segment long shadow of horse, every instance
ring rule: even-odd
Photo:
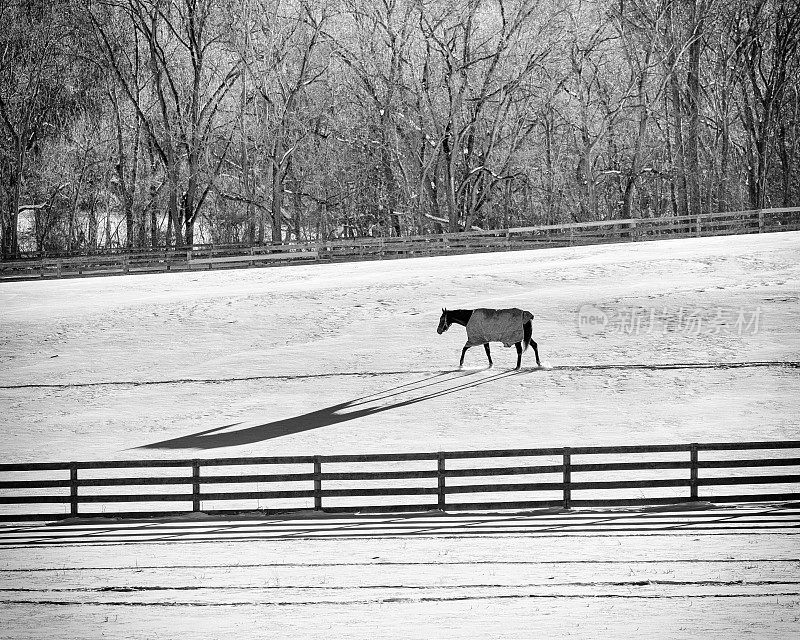
[[[346,402],[336,404],[293,417],[242,428],[242,423],[235,423],[185,436],[142,446],[137,449],[210,449],[251,444],[375,415],[494,382],[520,373],[520,371],[505,371],[475,380],[462,381],[480,371],[467,371],[443,372],[430,377]],[[422,395],[411,395],[423,390]]]

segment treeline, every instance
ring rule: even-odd
[[[9,258],[23,251],[89,251],[101,248],[324,239],[344,236],[395,235],[634,217],[654,217],[798,204],[800,183],[800,0],[0,0],[0,195],[2,255]]]

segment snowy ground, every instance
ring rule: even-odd
[[[753,506],[715,510],[587,513],[455,514],[299,519],[186,519],[182,521],[68,524],[0,531],[0,636],[15,638],[117,638],[132,639],[257,638],[487,638],[771,638],[785,640],[800,633],[800,559],[797,545],[798,509],[773,506]]]
[[[772,363],[800,360],[800,232],[781,233],[348,264],[0,284],[0,403],[3,407],[4,436],[0,451],[6,461],[311,454],[770,439],[798,436],[799,369]],[[515,350],[494,346],[495,369],[488,370],[481,349],[468,351],[465,372],[454,371],[466,333],[457,325],[440,337],[435,331],[441,307],[458,308],[519,306],[531,310],[542,359],[554,368],[536,370],[532,350],[523,355],[523,371],[514,375]],[[598,334],[579,328],[580,309],[605,311],[610,323]],[[717,366],[727,362],[747,363],[739,369]]]
[[[320,454],[800,438],[800,321],[800,233],[792,232],[396,261],[0,284],[0,459],[14,461]],[[330,525],[349,532],[375,520],[200,522],[206,542],[187,535],[187,523],[131,523],[157,539],[127,538],[114,523],[0,529],[0,637],[189,637],[191,625],[207,624],[207,637],[453,637],[722,637],[791,637],[800,631],[796,512],[768,510],[767,521],[786,520],[780,528],[746,526],[728,531],[688,526],[696,516],[679,512],[656,533],[639,528],[607,532],[598,523],[573,536],[582,514],[538,514],[518,531],[497,526],[483,535],[459,535],[477,525],[460,520],[447,526],[404,517],[395,520],[423,527],[425,535],[393,535],[385,523],[356,535],[303,535]],[[465,332],[459,326],[438,337],[435,330],[441,308],[519,306],[535,313],[534,334],[547,368],[537,369],[530,350],[519,373],[512,372],[515,352],[494,346],[495,369],[487,370],[482,349],[469,351],[465,371],[455,371]],[[287,535],[231,536],[248,528],[291,528]],[[720,522],[760,515],[734,510],[713,517]],[[606,522],[614,513],[590,516]]]

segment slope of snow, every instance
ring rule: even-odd
[[[790,232],[377,262],[0,284],[0,402],[3,408],[2,458],[7,461],[339,453],[797,438],[800,383],[797,368],[776,363],[799,361],[800,233]],[[469,350],[464,371],[455,370],[466,333],[456,325],[440,337],[435,331],[442,306],[447,308],[520,307],[534,312],[534,334],[543,360],[553,368],[536,369],[532,349],[523,355],[523,370],[514,373],[515,350],[493,346],[494,369],[488,371],[482,349]],[[612,323],[599,333],[578,324],[587,311],[605,313]],[[748,365],[735,368],[717,366],[731,361]]]

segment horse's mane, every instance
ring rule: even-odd
[[[473,310],[469,309],[460,309],[456,310],[447,310],[448,319],[452,322],[456,322],[465,326],[469,320],[472,315]]]

